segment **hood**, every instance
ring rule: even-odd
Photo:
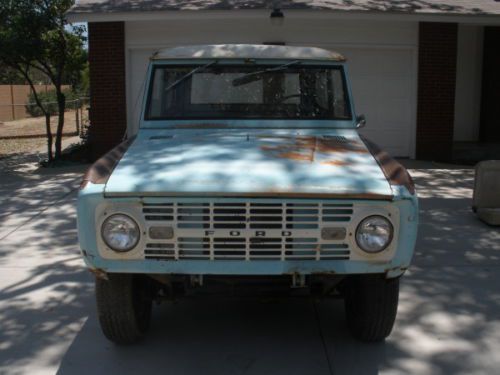
[[[381,169],[355,130],[347,129],[331,130],[324,134],[300,134],[295,131],[273,130],[266,131],[196,130],[177,131],[141,130],[137,138],[117,165],[105,187],[105,194],[109,196],[131,195],[136,196],[152,195],[173,196],[278,196],[380,199],[392,199],[391,187]]]

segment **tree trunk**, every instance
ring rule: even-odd
[[[45,116],[46,126],[47,142],[48,150],[47,159],[48,163],[52,162],[53,160],[52,147],[52,136],[50,124],[50,113],[46,113]]]
[[[50,112],[45,108],[40,100],[33,82],[28,74],[29,70],[28,68],[23,68],[18,65],[12,66],[19,71],[24,77],[28,83],[30,87],[37,105],[41,110],[45,117],[46,123],[46,130],[48,151],[47,155],[47,159],[48,163],[52,162],[53,160],[52,146],[53,140],[50,123]]]
[[[58,110],[58,122],[56,134],[55,147],[55,159],[57,160],[61,158],[62,152],[62,137],[64,124],[66,104],[66,100],[65,96],[62,92],[60,87],[56,87],[57,94]]]

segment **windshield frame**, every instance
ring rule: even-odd
[[[327,68],[339,69],[341,73],[346,106],[349,116],[345,118],[323,117],[295,117],[291,118],[265,117],[222,117],[218,116],[196,117],[185,116],[181,117],[150,118],[148,114],[152,93],[155,70],[167,67],[188,67],[197,68],[216,61],[218,66],[254,66],[259,70],[276,67],[295,61],[291,59],[260,59],[251,61],[240,59],[182,59],[177,60],[160,60],[154,61],[150,64],[147,75],[148,79],[144,92],[143,106],[140,116],[140,128],[168,128],[175,124],[198,122],[201,126],[204,122],[212,124],[215,122],[236,127],[261,127],[258,121],[266,121],[266,125],[262,124],[262,127],[269,126],[279,128],[290,128],[311,127],[311,123],[316,127],[343,128],[354,128],[356,117],[350,84],[346,65],[342,62],[318,60],[300,60],[300,67]]]

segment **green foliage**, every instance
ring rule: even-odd
[[[37,94],[40,101],[42,102],[46,112],[52,116],[58,114],[57,92],[54,90],[50,90],[46,91],[41,91]],[[39,106],[36,104],[34,94],[30,92],[26,105],[26,110],[32,117],[36,117],[43,116],[44,114]],[[66,109],[74,109],[79,106],[77,101],[80,97],[79,93],[75,92],[70,89],[63,90],[66,100]]]
[[[5,84],[24,84],[25,81],[19,72],[15,70],[8,66],[6,66],[0,63],[0,84],[4,85]]]
[[[11,67],[4,64],[0,61],[0,84],[5,85],[10,85],[8,84],[17,85],[23,85],[27,84],[26,78],[17,70]],[[49,78],[43,73],[34,69],[30,69],[28,72],[30,79],[36,84],[50,84]]]
[[[89,66],[88,61],[81,73],[81,76],[78,88],[82,96],[89,96],[90,94],[90,77]]]
[[[0,64],[10,67],[24,73],[32,69],[40,71],[57,87],[64,83],[73,84],[80,80],[81,74],[87,60],[87,52],[83,47],[85,40],[84,34],[85,26],[73,26],[69,31],[64,15],[74,2],[73,0],[0,0]]]

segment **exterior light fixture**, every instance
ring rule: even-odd
[[[271,13],[270,18],[272,26],[273,25],[278,26],[282,26],[284,22],[284,15],[282,11],[279,8],[275,8]]]

